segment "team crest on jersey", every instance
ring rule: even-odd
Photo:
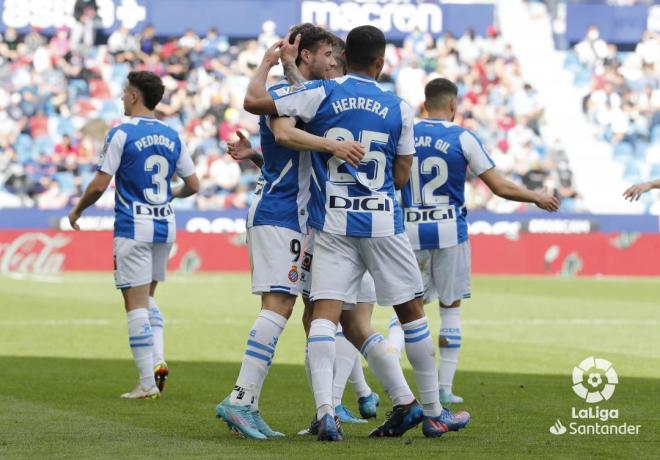
[[[290,282],[294,283],[298,281],[299,277],[298,271],[297,269],[297,265],[293,264],[288,274],[288,278]]]
[[[277,96],[281,97],[292,94],[302,91],[306,89],[305,85],[302,83],[298,83],[300,84],[296,84],[278,89],[274,91]]]

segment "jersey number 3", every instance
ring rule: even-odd
[[[169,165],[167,161],[163,156],[157,155],[151,155],[146,159],[144,167],[145,171],[152,172],[152,177],[151,179],[153,186],[144,189],[143,193],[146,200],[152,204],[162,204],[166,202],[168,189],[167,178],[169,171]]]

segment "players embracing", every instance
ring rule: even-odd
[[[347,338],[360,350],[393,402],[394,409],[384,424],[372,432],[371,436],[399,436],[422,421],[424,435],[433,437],[464,427],[470,419],[468,413],[452,414],[439,404],[435,353],[422,303],[423,285],[413,252],[404,230],[403,216],[394,192],[408,181],[414,150],[412,109],[393,93],[384,91],[376,82],[384,63],[385,38],[380,30],[370,25],[354,28],[348,35],[346,45],[347,76],[327,81],[313,81],[273,90],[261,97],[253,97],[248,109],[254,113],[294,117],[303,121],[308,132],[325,138],[359,141],[365,149],[365,157],[357,167],[322,152],[312,151],[312,195],[309,207],[310,223],[316,233],[311,295],[314,307],[308,341],[312,382],[320,425],[318,439],[338,441],[342,436],[336,424],[332,402],[332,386],[337,324],[341,320]],[[417,401],[404,378],[398,358],[386,338],[367,327],[356,329],[341,311],[344,304],[355,304],[362,275],[368,270],[373,277],[379,305],[393,305],[404,329],[406,350],[417,381],[421,405]]]

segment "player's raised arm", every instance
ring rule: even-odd
[[[255,74],[250,81],[244,101],[244,109],[249,112],[258,115],[278,114],[272,98],[266,89],[267,78],[271,68],[278,64],[279,60],[279,50],[283,41],[278,41],[267,50],[262,61],[257,69]]]
[[[656,180],[635,184],[626,189],[623,194],[624,199],[631,201],[631,202],[639,200],[642,194],[646,193],[652,189],[660,189],[660,179],[656,179]]]
[[[491,168],[479,175],[493,193],[503,198],[514,201],[533,203],[540,208],[550,212],[556,212],[559,208],[559,201],[555,196],[548,193],[529,190],[501,176],[495,168]]]
[[[285,117],[274,117],[270,119],[270,125],[277,143],[293,150],[302,151],[314,151],[328,153],[333,155],[343,160],[356,167],[359,165],[364,155],[364,148],[359,142],[333,139],[314,135],[296,127],[294,118]]]

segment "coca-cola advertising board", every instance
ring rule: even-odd
[[[660,266],[653,255],[660,253],[660,235],[632,233],[593,233],[580,235],[521,234],[515,237],[500,235],[478,235],[471,237],[473,274],[489,274],[589,276],[599,275],[622,276],[660,276]],[[0,231],[0,274],[15,274],[50,275],[72,271],[112,271],[112,232]],[[182,272],[249,272],[249,260],[244,234],[214,234],[179,232],[170,259],[168,270]]]

